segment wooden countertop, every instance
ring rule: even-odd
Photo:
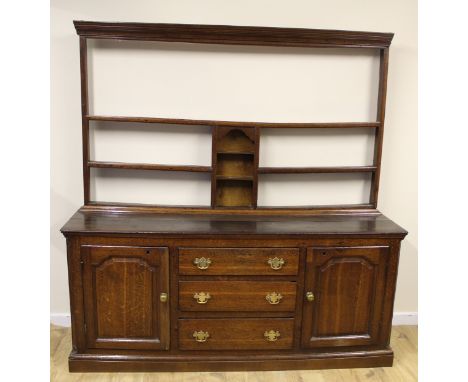
[[[193,214],[169,214],[136,212],[114,213],[107,211],[87,211],[80,208],[60,230],[65,236],[75,234],[85,235],[92,234],[169,235],[173,236],[184,235],[309,235],[332,236],[342,235],[361,236],[379,236],[403,238],[408,232],[382,214],[360,215],[326,215],[304,216],[261,216]]]

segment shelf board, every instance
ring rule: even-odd
[[[249,181],[253,181],[253,176],[249,175],[216,175],[216,179],[219,180],[234,180]]]
[[[242,211],[247,210],[251,210],[253,215],[262,216],[282,216],[286,215],[299,216],[330,215],[361,215],[365,216],[374,215],[382,215],[373,204],[326,205],[320,206],[277,206],[239,207],[232,207],[216,206],[214,209],[208,206],[182,206],[133,203],[127,203],[96,201],[90,201],[81,208],[85,211],[91,211],[96,212],[101,211],[105,212],[152,213],[165,213],[172,214],[176,213],[197,214],[211,214],[216,215],[220,214],[237,215],[242,215]]]
[[[252,151],[233,151],[224,150],[220,151],[217,151],[218,154],[235,155],[252,155],[256,154]]]
[[[94,161],[88,161],[88,167],[97,168],[127,169],[138,170],[145,170],[168,171],[174,171],[197,172],[201,172],[208,173],[212,171],[212,167],[208,166],[179,165],[166,165],[158,164],[136,163],[116,162]]]
[[[296,122],[290,123],[282,122],[278,123],[274,122],[259,122],[237,121],[200,120],[186,119],[163,118],[157,117],[140,117],[110,116],[87,115],[84,118],[89,121],[127,122],[140,123],[168,124],[185,125],[212,126],[238,127],[249,128],[259,127],[260,128],[378,128],[382,124],[379,122],[328,122],[322,123]]]
[[[237,210],[252,210],[254,209],[253,205],[232,206],[230,206],[216,205],[215,208],[218,210],[231,210],[234,208]]]
[[[259,174],[295,174],[318,173],[345,173],[368,172],[376,172],[376,166],[335,166],[333,167],[261,167],[257,170]]]

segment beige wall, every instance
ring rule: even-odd
[[[73,19],[109,21],[169,22],[323,28],[395,32],[391,50],[387,113],[379,209],[408,230],[411,234],[403,241],[395,312],[417,312],[417,2],[408,0],[364,1],[325,0],[321,1],[144,1],[53,1],[51,33],[52,144],[51,171],[51,314],[69,313],[65,241],[59,233],[60,227],[82,203],[80,101],[78,42],[72,23]],[[229,47],[219,52],[216,48],[158,44],[158,49],[148,49],[146,44],[121,43],[108,50],[107,44],[95,44],[91,54],[92,78],[92,110],[102,114],[141,115],[217,119],[290,121],[371,120],[375,113],[375,79],[377,71],[376,58],[367,52],[357,56],[342,52],[325,55],[320,50],[308,55],[302,49],[284,50]],[[93,127],[93,154],[96,159],[203,164],[209,163],[210,138],[207,129],[175,127],[171,132],[161,128],[151,129],[139,127],[131,137],[124,129]],[[372,139],[366,131],[338,134],[324,131],[279,133],[266,131],[262,137],[261,163],[265,165],[312,165],[367,164],[371,155]],[[190,204],[205,203],[209,200],[208,180],[202,177],[162,175],[155,179],[147,175],[134,177],[125,173],[97,177],[95,197],[113,200]],[[265,177],[258,193],[264,204],[280,204],[292,199],[300,203],[362,202],[368,188],[368,180],[353,176],[342,183],[335,177],[292,179],[295,188],[288,188],[286,183]],[[163,193],[168,187],[175,187],[175,192]]]

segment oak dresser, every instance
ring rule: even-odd
[[[76,21],[75,26],[80,37],[82,103],[84,204],[62,228],[67,244],[73,347],[69,359],[70,371],[203,371],[305,369],[392,366],[393,352],[389,346],[400,245],[407,232],[378,211],[377,207],[382,149],[389,47],[393,34],[384,33],[278,28],[169,24],[112,23]],[[380,56],[378,111],[375,122],[301,123],[242,122],[90,115],[88,96],[87,39],[106,39],[237,45],[320,48],[359,48],[378,49]],[[95,161],[90,158],[89,128],[92,121],[101,121],[171,125],[207,125],[212,131],[212,162],[210,166],[170,165]],[[314,167],[259,167],[260,129],[264,128],[368,128],[375,132],[374,160],[370,166]],[[133,170],[203,172],[211,174],[211,206],[175,207],[109,203],[91,201],[91,168],[105,168]],[[259,174],[294,174],[299,173],[368,173],[371,178],[369,203],[350,205],[271,208],[257,205]]]

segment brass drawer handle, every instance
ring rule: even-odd
[[[270,304],[274,305],[279,304],[281,300],[284,297],[279,293],[275,292],[271,292],[266,295],[266,299]]]
[[[196,299],[198,304],[206,304],[211,297],[209,292],[205,293],[206,292],[198,292],[193,295],[193,298]]]
[[[280,336],[280,332],[278,331],[270,330],[264,332],[264,337],[265,337],[267,341],[272,342],[277,341]]]
[[[207,340],[210,336],[208,332],[200,331],[195,331],[193,334],[193,336],[196,342],[206,342]]]
[[[274,271],[275,270],[280,270],[283,266],[285,263],[284,259],[283,258],[273,257],[275,258],[270,258],[268,259],[268,263]]]
[[[198,269],[203,270],[208,269],[211,263],[211,259],[210,258],[206,258],[202,257],[200,258],[195,258],[193,262],[193,264],[197,266]]]
[[[168,298],[168,294],[166,293],[161,293],[160,296],[160,301],[164,303],[167,302]]]
[[[307,291],[306,296],[307,301],[311,302],[314,301],[315,297],[313,293],[314,292],[308,292]]]

